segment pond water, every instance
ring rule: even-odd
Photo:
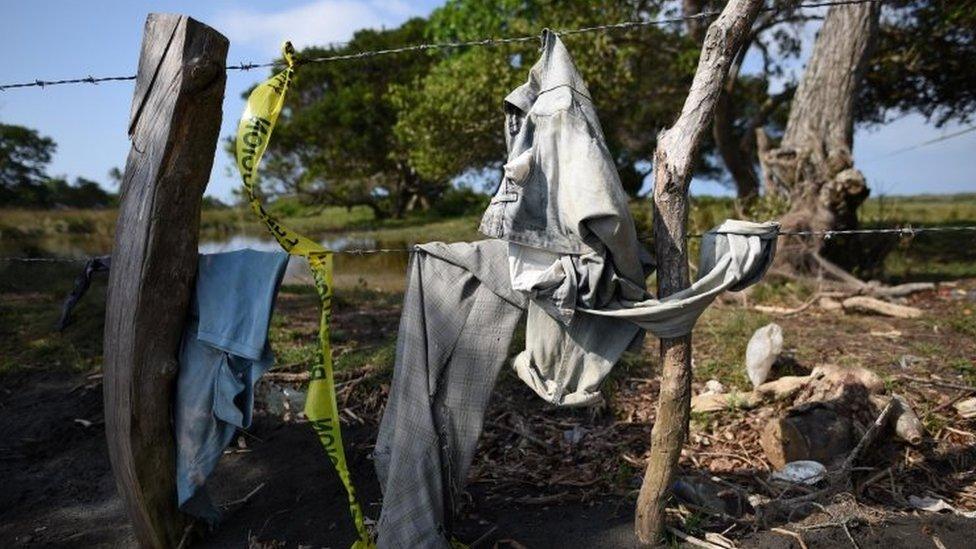
[[[404,287],[409,254],[404,251],[363,255],[337,253],[334,258],[335,286],[341,288],[360,286],[391,291],[401,291]],[[12,240],[0,238],[0,256],[61,257],[72,258],[105,255],[111,252],[113,237],[105,235],[65,235],[60,237],[50,237]],[[217,253],[249,248],[265,251],[277,251],[282,248],[272,238],[250,234],[234,234],[221,237],[203,236],[199,245],[199,253]],[[411,243],[400,241],[379,241],[371,239],[351,239],[342,235],[321,239],[322,244],[333,250],[370,249],[377,248],[404,249]],[[311,284],[312,280],[305,260],[293,257],[287,267],[285,284]]]

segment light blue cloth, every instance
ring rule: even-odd
[[[213,524],[221,516],[205,490],[205,483],[238,429],[250,427],[254,397],[254,386],[261,375],[271,367],[274,359],[267,337],[275,300],[288,260],[288,254],[240,250],[226,253],[200,255],[195,291],[181,346],[174,416],[177,454],[177,489],[180,508],[187,513],[204,519]]]

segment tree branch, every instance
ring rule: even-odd
[[[762,5],[762,0],[731,0],[706,32],[697,70],[680,115],[674,125],[661,133],[655,153],[654,226],[655,243],[659,263],[658,292],[662,298],[688,286],[689,280],[686,240],[686,224],[688,212],[687,192],[693,165],[704,133],[708,129],[725,80],[736,53],[741,49]],[[635,533],[640,544],[649,545],[656,543],[663,526],[665,498],[687,433],[690,408],[691,360],[691,336],[661,340],[662,380],[658,411],[652,433],[652,446],[647,468],[637,503],[635,522]]]

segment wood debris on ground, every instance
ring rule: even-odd
[[[950,329],[937,319],[954,305],[938,292],[912,293],[912,307],[925,312],[923,318],[845,314],[841,325],[832,307],[808,306],[798,313],[776,318],[785,332],[784,361],[777,362],[766,382],[753,389],[746,378],[742,356],[751,331],[737,339],[740,372],[720,383],[697,369],[693,393],[710,404],[695,413],[680,462],[683,476],[704,476],[741,500],[741,505],[719,511],[676,500],[668,512],[679,522],[694,515],[703,522],[686,535],[718,546],[703,533],[719,533],[734,538],[756,528],[774,527],[779,534],[801,540],[806,529],[871,524],[886,513],[913,512],[909,497],[935,498],[961,513],[976,511],[976,420],[971,412],[976,376],[939,364],[939,353],[918,356],[926,344],[967,345],[962,352],[976,358],[976,342],[965,332],[947,337]],[[656,341],[648,340],[638,363],[619,365],[604,387],[606,403],[589,409],[558,409],[542,403],[511,372],[503,371],[485,421],[485,427],[469,477],[469,490],[488,501],[543,506],[636,497],[648,453],[658,390]],[[880,411],[893,401],[893,431],[884,430],[851,468],[849,486],[817,500],[822,487],[771,481],[770,474],[787,461],[772,463],[763,443],[764,430],[789,414],[791,407],[838,400],[846,402],[846,421],[853,443],[862,438]],[[337,372],[337,391],[343,422],[378,426],[389,388],[390,370],[370,364]],[[726,329],[723,318],[742,313],[727,305],[706,315],[698,330],[704,334],[696,343],[696,368],[702,368],[728,344],[711,334]],[[804,501],[806,509],[787,530],[782,519],[770,523],[756,509],[773,501]],[[273,377],[277,382],[300,381],[300,375],[284,372]],[[860,398],[847,393],[852,385],[864,388]],[[873,330],[886,336],[865,340]],[[791,348],[801,336],[802,348]],[[340,340],[337,353],[346,352]]]

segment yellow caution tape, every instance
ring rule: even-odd
[[[292,255],[307,258],[322,305],[319,332],[321,351],[321,363],[311,368],[305,413],[344,485],[348,494],[348,504],[359,538],[352,546],[356,549],[365,549],[374,547],[365,527],[363,513],[357,501],[346,461],[340,428],[334,381],[332,357],[329,334],[333,285],[333,251],[285,226],[267,212],[255,194],[258,167],[284,103],[285,96],[294,74],[294,47],[287,41],[282,49],[287,68],[258,85],[251,93],[238,127],[236,143],[236,156],[249,204],[285,251]]]

